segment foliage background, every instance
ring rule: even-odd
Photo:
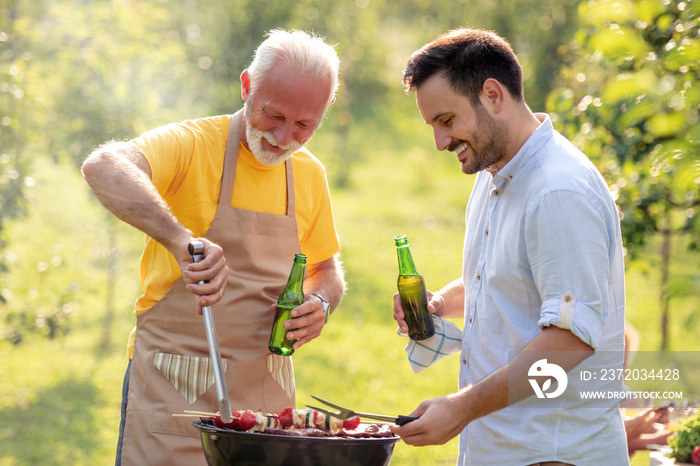
[[[109,138],[128,139],[157,125],[219,113],[230,113],[241,106],[238,78],[266,30],[276,27],[314,30],[336,45],[342,61],[342,88],[311,148],[327,167],[350,291],[321,337],[295,355],[299,406],[309,402],[311,393],[367,411],[408,414],[420,401],[456,390],[457,358],[450,358],[418,375],[411,373],[402,350],[405,341],[395,335],[390,308],[397,273],[393,236],[407,233],[415,259],[430,288],[435,290],[460,274],[464,210],[472,179],[460,173],[452,156],[435,152],[430,130],[421,122],[412,97],[404,96],[399,77],[409,53],[444,31],[462,25],[492,28],[510,40],[525,69],[527,99],[532,109],[557,115],[559,127],[595,158],[613,186],[623,187],[611,162],[626,167],[614,157],[629,152],[600,132],[623,120],[620,100],[595,100],[606,84],[618,82],[623,71],[649,69],[648,61],[605,55],[606,44],[618,44],[623,51],[646,41],[639,13],[655,8],[661,18],[675,11],[680,19],[670,19],[670,37],[684,31],[686,51],[697,45],[697,3],[649,0],[614,2],[515,0],[507,5],[469,0],[345,1],[226,0],[218,2],[158,0],[49,1],[0,0],[0,334],[0,465],[41,464],[105,464],[113,461],[127,336],[134,322],[132,307],[139,290],[137,267],[143,235],[113,219],[95,200],[79,177],[78,165],[91,149]],[[628,242],[627,284],[628,318],[641,332],[643,351],[661,347],[660,315],[667,304],[667,350],[697,351],[699,264],[697,253],[686,248],[698,239],[698,229],[686,220],[697,218],[692,202],[675,210],[674,221],[691,228],[675,228],[663,282],[663,233],[655,228],[638,227],[641,236]],[[697,200],[697,137],[685,129],[696,127],[697,67],[684,76],[685,94],[669,92],[655,96],[655,114],[668,107],[668,102],[684,102],[687,118],[675,124],[690,147],[673,167],[656,178],[671,186],[683,180],[684,196]],[[392,465],[454,464],[457,445],[455,439],[446,445],[419,449],[398,444]],[[590,41],[623,24],[631,41]],[[651,158],[641,149],[637,174],[655,173]],[[679,70],[655,67],[652,74],[665,82]],[[637,103],[650,93],[626,93],[623,85],[621,97]],[[632,137],[648,130],[641,121]],[[596,140],[613,153],[596,151]],[[626,187],[642,186],[626,176]],[[653,207],[663,205],[656,197],[647,202]]]

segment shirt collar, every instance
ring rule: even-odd
[[[495,174],[492,181],[497,187],[502,187],[506,182],[515,178],[522,167],[526,165],[543,145],[553,136],[553,126],[548,114],[544,113],[536,113],[535,115],[541,123],[516,154],[504,167]]]

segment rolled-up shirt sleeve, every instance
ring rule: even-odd
[[[572,189],[549,190],[530,206],[531,211],[526,217],[528,255],[531,259],[533,278],[542,300],[539,327],[556,326],[570,331],[594,349],[598,346],[607,314],[608,288],[612,257],[611,246],[613,242],[607,227],[605,208],[595,193]]]

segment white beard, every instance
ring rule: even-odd
[[[259,163],[266,166],[274,166],[285,161],[291,157],[304,144],[295,140],[291,143],[287,145],[279,145],[273,133],[259,130],[251,125],[251,116],[253,108],[254,98],[254,93],[250,92],[244,110],[244,117],[246,128],[246,137],[249,149]],[[286,151],[280,154],[266,150],[263,146],[263,138],[270,144],[285,150]]]

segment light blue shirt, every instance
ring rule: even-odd
[[[590,160],[554,129],[547,115],[538,114],[541,124],[511,161],[494,176],[485,171],[478,172],[466,211],[466,227],[463,257],[463,277],[466,296],[459,388],[477,382],[503,366],[546,327],[552,325],[567,329],[598,351],[610,352],[621,369],[624,346],[624,271],[619,216],[607,184]],[[578,465],[623,465],[629,462],[621,413],[616,403],[609,403],[604,407],[590,408],[578,397],[568,393],[543,405],[533,397],[470,423],[461,434],[459,465],[526,465],[543,461],[560,461]]]

